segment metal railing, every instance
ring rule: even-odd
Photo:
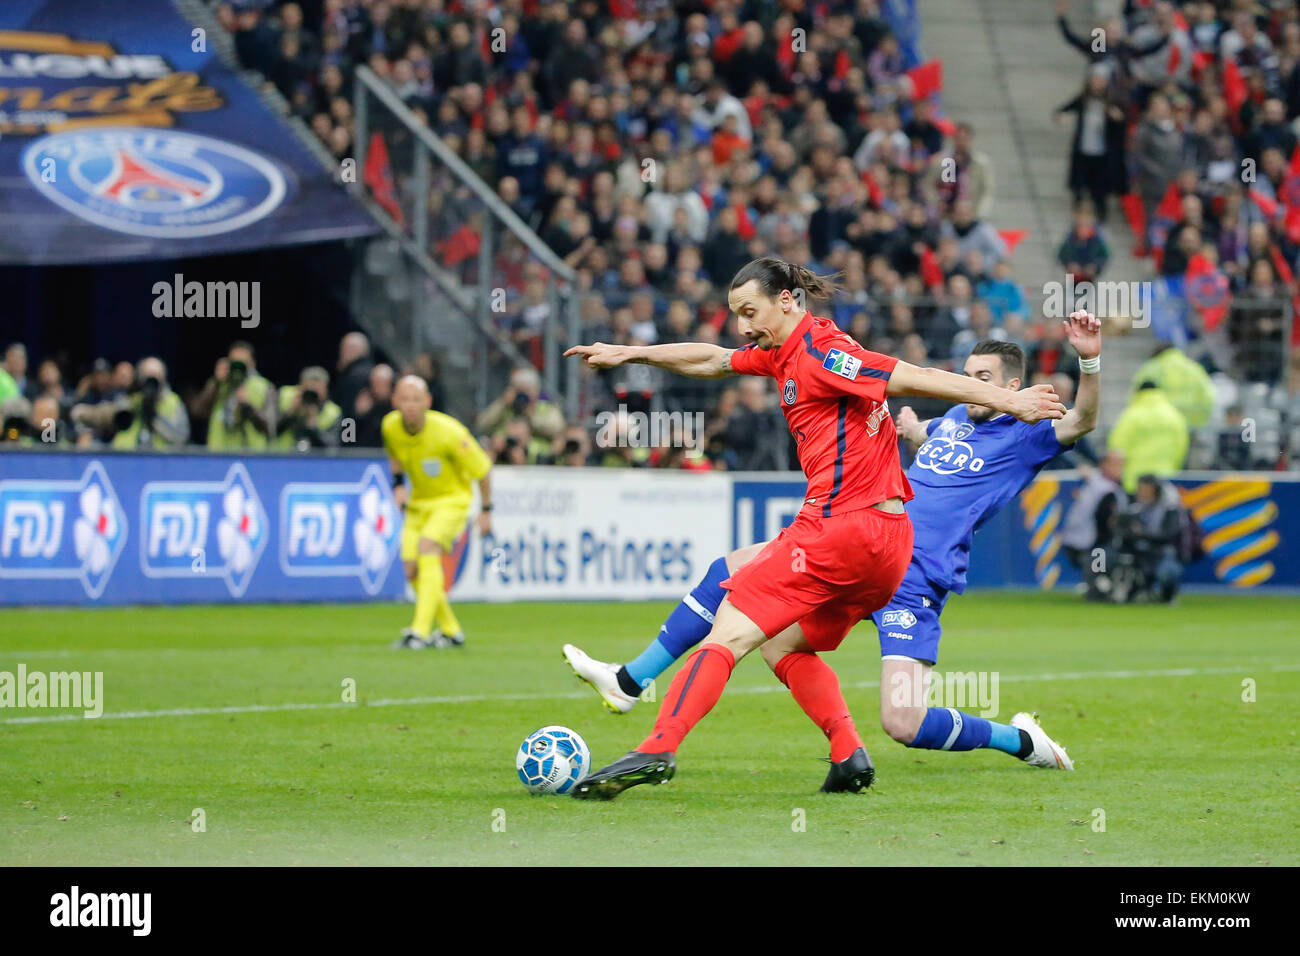
[[[381,79],[365,66],[357,67],[354,86],[355,155],[359,177],[364,176],[373,139],[387,151],[393,186],[391,196],[383,197],[377,216],[390,238],[370,251],[354,286],[354,308],[390,352],[405,357],[432,350],[442,360],[452,409],[462,418],[482,409],[503,387],[513,367],[538,366],[547,396],[562,403],[571,419],[578,413],[579,374],[560,361],[561,343],[579,338],[575,272]]]

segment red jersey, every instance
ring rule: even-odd
[[[913,493],[900,465],[898,438],[886,401],[886,386],[898,359],[866,350],[829,320],[806,313],[788,340],[777,349],[760,350],[754,344],[732,352],[731,367],[737,373],[775,377],[781,389],[781,402],[808,484],[803,511],[825,517],[866,508],[894,496],[909,501]]]

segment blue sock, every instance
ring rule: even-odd
[[[964,751],[990,746],[993,727],[1002,727],[982,718],[961,712],[953,708],[929,707],[920,729],[908,747],[922,749]],[[1018,732],[1013,728],[1006,728],[1017,734],[1015,750],[1020,746]]]
[[[720,583],[729,576],[725,558],[718,558],[710,565],[702,579],[669,615],[656,639],[636,658],[625,665],[625,670],[638,687],[643,687],[662,673],[679,657],[706,637],[711,630],[715,614],[725,595]]]

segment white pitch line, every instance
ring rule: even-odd
[[[53,723],[84,720],[118,720],[163,717],[178,717],[342,709],[490,702],[582,699],[592,697],[591,691],[561,693],[433,696],[406,698],[385,698],[363,703],[346,703],[341,701],[289,703],[265,705],[236,705],[221,707],[164,709],[104,713],[98,718],[87,718],[79,713],[6,718],[0,721],[4,725]],[[1011,683],[1204,676],[1242,673],[1250,669],[1249,664],[1235,667],[1146,670],[1119,670],[998,676],[999,681]],[[776,693],[787,690],[782,684],[730,687],[727,695]],[[1300,671],[1300,664],[1269,665],[1262,670],[1274,672]],[[870,689],[879,687],[878,680],[843,684],[850,689]]]

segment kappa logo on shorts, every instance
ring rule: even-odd
[[[838,349],[833,349],[828,352],[822,367],[849,380],[855,380],[862,365],[861,359],[850,355]]]
[[[795,381],[791,378],[786,380],[783,390],[783,399],[786,405],[791,405],[796,404],[797,390]]]
[[[917,618],[910,610],[902,609],[886,611],[882,618],[882,626],[888,626],[893,625],[905,629],[910,628],[916,624]]]

